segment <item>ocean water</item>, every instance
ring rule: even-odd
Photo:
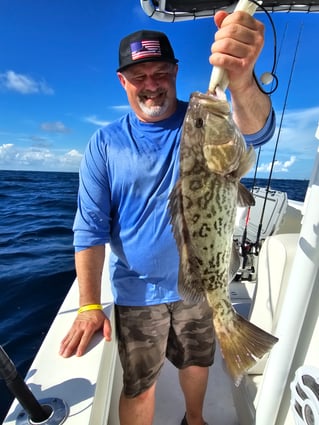
[[[20,374],[24,376],[30,365],[65,296],[75,277],[72,241],[72,225],[75,212],[78,183],[78,173],[0,171],[0,288],[1,292],[0,303],[0,343],[15,364]],[[273,180],[270,188],[288,192],[288,198],[303,201],[308,183],[307,181],[293,180]],[[13,398],[0,378],[0,422],[1,424]],[[257,179],[256,186],[267,187],[267,180]],[[252,186],[252,179],[243,179],[243,183],[249,188]]]
[[[72,241],[72,223],[75,212],[78,183],[78,175],[74,173],[67,173],[0,171],[0,288],[1,292],[0,303],[0,343],[14,363],[22,376],[26,373],[56,313],[75,277]],[[0,379],[0,423],[1,423],[12,399],[3,381]]]

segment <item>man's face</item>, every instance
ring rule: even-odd
[[[175,112],[176,106],[176,83],[177,65],[166,62],[147,62],[139,64],[133,65],[122,72],[118,72],[118,76],[123,87],[126,91],[129,103],[139,119],[144,122],[154,122],[162,120],[169,117]]]

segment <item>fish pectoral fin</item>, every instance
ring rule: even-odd
[[[253,206],[255,205],[255,200],[252,194],[244,185],[239,182],[238,185],[237,202],[238,206],[242,207]]]
[[[229,275],[229,282],[231,282],[234,278],[240,267],[241,263],[240,256],[238,250],[236,249],[236,245],[234,241],[232,244],[231,260],[230,258],[230,262],[229,271],[228,277]]]
[[[205,298],[205,291],[200,276],[198,261],[196,257],[190,240],[188,228],[185,220],[182,201],[181,190],[181,183],[178,181],[169,197],[169,207],[171,214],[171,222],[175,239],[179,253],[180,261],[178,283],[178,289],[181,297],[186,301],[193,303],[197,303]]]
[[[273,346],[278,340],[278,338],[268,333],[245,319],[232,309],[231,317],[226,320],[224,316],[214,317],[214,326],[224,360],[227,368],[237,387],[239,385],[244,374],[257,363],[257,361],[270,351]]]

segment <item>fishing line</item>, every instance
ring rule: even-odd
[[[284,103],[280,121],[279,128],[277,135],[274,152],[270,171],[266,189],[266,198],[269,191],[275,160],[280,136],[284,117],[288,99],[289,92],[295,67],[297,55],[299,48],[301,36],[303,29],[303,23],[300,28],[297,40],[294,54],[290,72],[288,83],[285,95]],[[262,225],[265,210],[266,202],[264,202],[260,222],[258,228],[256,242],[257,247],[259,242]]]
[[[264,73],[262,77],[267,73],[273,77],[272,82],[272,87],[270,91],[266,92],[261,86],[256,76],[255,71],[253,72],[253,76],[259,89],[265,94],[270,95],[274,93],[278,86],[278,79],[275,73],[279,60],[287,27],[287,25],[284,34],[277,58],[277,35],[275,26],[271,16],[265,7],[264,7],[254,0],[250,0],[264,11],[271,25],[273,36],[274,41],[273,42],[274,46],[273,55],[273,63],[271,72]],[[251,206],[249,206],[247,212],[245,221],[245,225],[242,237],[241,246],[241,253],[243,257],[243,268],[245,267],[247,259],[247,254],[250,250],[250,246],[246,244],[246,240],[248,227],[250,216]],[[259,162],[260,159],[261,147],[259,147],[258,152],[253,179],[251,190],[252,194],[255,187]]]
[[[260,219],[259,225],[260,227],[259,234],[254,244],[248,243],[246,242],[248,228],[250,217],[251,210],[251,206],[249,206],[247,212],[245,221],[245,225],[242,237],[241,246],[241,254],[243,257],[243,267],[244,269],[247,263],[248,254],[251,250],[251,248],[255,247],[255,251],[254,254],[258,255],[259,248],[258,247],[261,230],[263,222],[264,212],[268,198],[269,188],[270,186],[271,176],[270,174],[266,190],[263,206],[262,213]],[[275,67],[273,67],[273,72],[275,72],[278,66],[280,60],[283,47],[286,37],[288,26],[286,23],[284,32],[281,41],[276,62]],[[256,185],[257,175],[261,152],[261,147],[259,147],[258,152],[254,174],[251,189],[252,194]],[[275,159],[276,154],[275,153],[272,162],[273,163]],[[276,143],[278,144],[279,139]],[[272,94],[274,91],[272,89]]]
[[[268,84],[272,81],[272,88],[268,91],[264,90],[260,84],[260,83],[256,75],[254,70],[253,75],[259,89],[265,94],[269,95],[275,92],[278,86],[278,78],[275,72],[276,67],[277,63],[277,35],[275,26],[272,18],[270,14],[266,8],[261,4],[255,0],[249,0],[253,3],[259,7],[266,15],[270,23],[272,29],[273,37],[273,60],[272,69],[270,72],[266,72],[262,75],[260,79],[263,84]]]
[[[247,254],[250,249],[250,244],[247,245],[246,240],[250,215],[251,206],[248,207],[247,215],[245,221],[245,227],[243,233],[241,247],[241,251],[244,258],[243,261],[243,266],[245,266],[247,259]],[[277,68],[281,55],[284,43],[286,39],[286,35],[288,26],[286,23],[284,32],[281,41],[278,56],[276,51],[276,55],[277,57],[275,67],[273,67],[273,72],[275,72]],[[253,194],[253,191],[256,186],[257,175],[259,162],[260,161],[261,147],[259,147],[258,152],[252,184],[251,191]],[[264,206],[266,204],[268,197],[268,191],[266,191],[264,202]],[[263,217],[261,219],[261,224],[262,226]],[[272,92],[273,93],[274,89]],[[274,157],[273,160],[274,162]]]

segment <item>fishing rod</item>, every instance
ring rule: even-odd
[[[269,72],[265,72],[261,77],[261,84],[267,84],[272,83],[271,89],[267,93],[261,86],[254,71],[254,78],[259,88],[262,92],[271,96],[276,90],[278,86],[278,79],[276,75],[276,71],[284,40],[287,28],[287,24],[282,40],[278,56],[277,58],[277,35],[275,26],[271,16],[261,3],[258,3],[254,0],[249,0],[253,3],[258,6],[263,10],[271,25],[273,36],[273,59],[272,70]],[[241,252],[243,259],[242,268],[244,269],[246,267],[248,254],[253,246],[251,243],[247,243],[247,235],[249,220],[250,220],[251,206],[249,206],[247,212],[245,221],[245,225],[240,246]],[[253,193],[256,183],[258,168],[260,157],[261,151],[261,147],[259,147],[251,189],[251,193]]]
[[[299,48],[301,36],[303,29],[303,25],[301,25],[299,31],[294,54],[291,68],[287,87],[285,95],[284,103],[280,121],[279,128],[277,135],[274,152],[270,171],[266,189],[266,193],[263,205],[260,221],[258,227],[256,240],[255,244],[258,251],[260,243],[260,238],[265,210],[267,200],[274,167],[275,161],[276,156],[279,143],[279,138],[280,138],[283,120],[285,113],[291,84],[296,62],[297,55]]]
[[[228,88],[229,81],[227,73],[223,68],[218,66],[214,66],[212,70],[211,76],[210,78],[208,91],[211,93],[215,93],[217,87],[224,92]],[[240,11],[244,11],[252,16],[255,12],[258,7],[262,4],[262,0],[239,0],[233,12]]]
[[[245,269],[247,262],[248,252],[249,254],[252,245],[247,243],[247,236],[248,226],[250,218],[251,206],[249,206],[247,212],[245,221],[245,225],[242,237],[240,248],[241,250],[241,254],[243,258],[242,267],[242,269]],[[257,175],[257,171],[260,157],[261,149],[259,146],[257,157],[255,169],[251,188],[251,192],[252,194],[255,186]]]

